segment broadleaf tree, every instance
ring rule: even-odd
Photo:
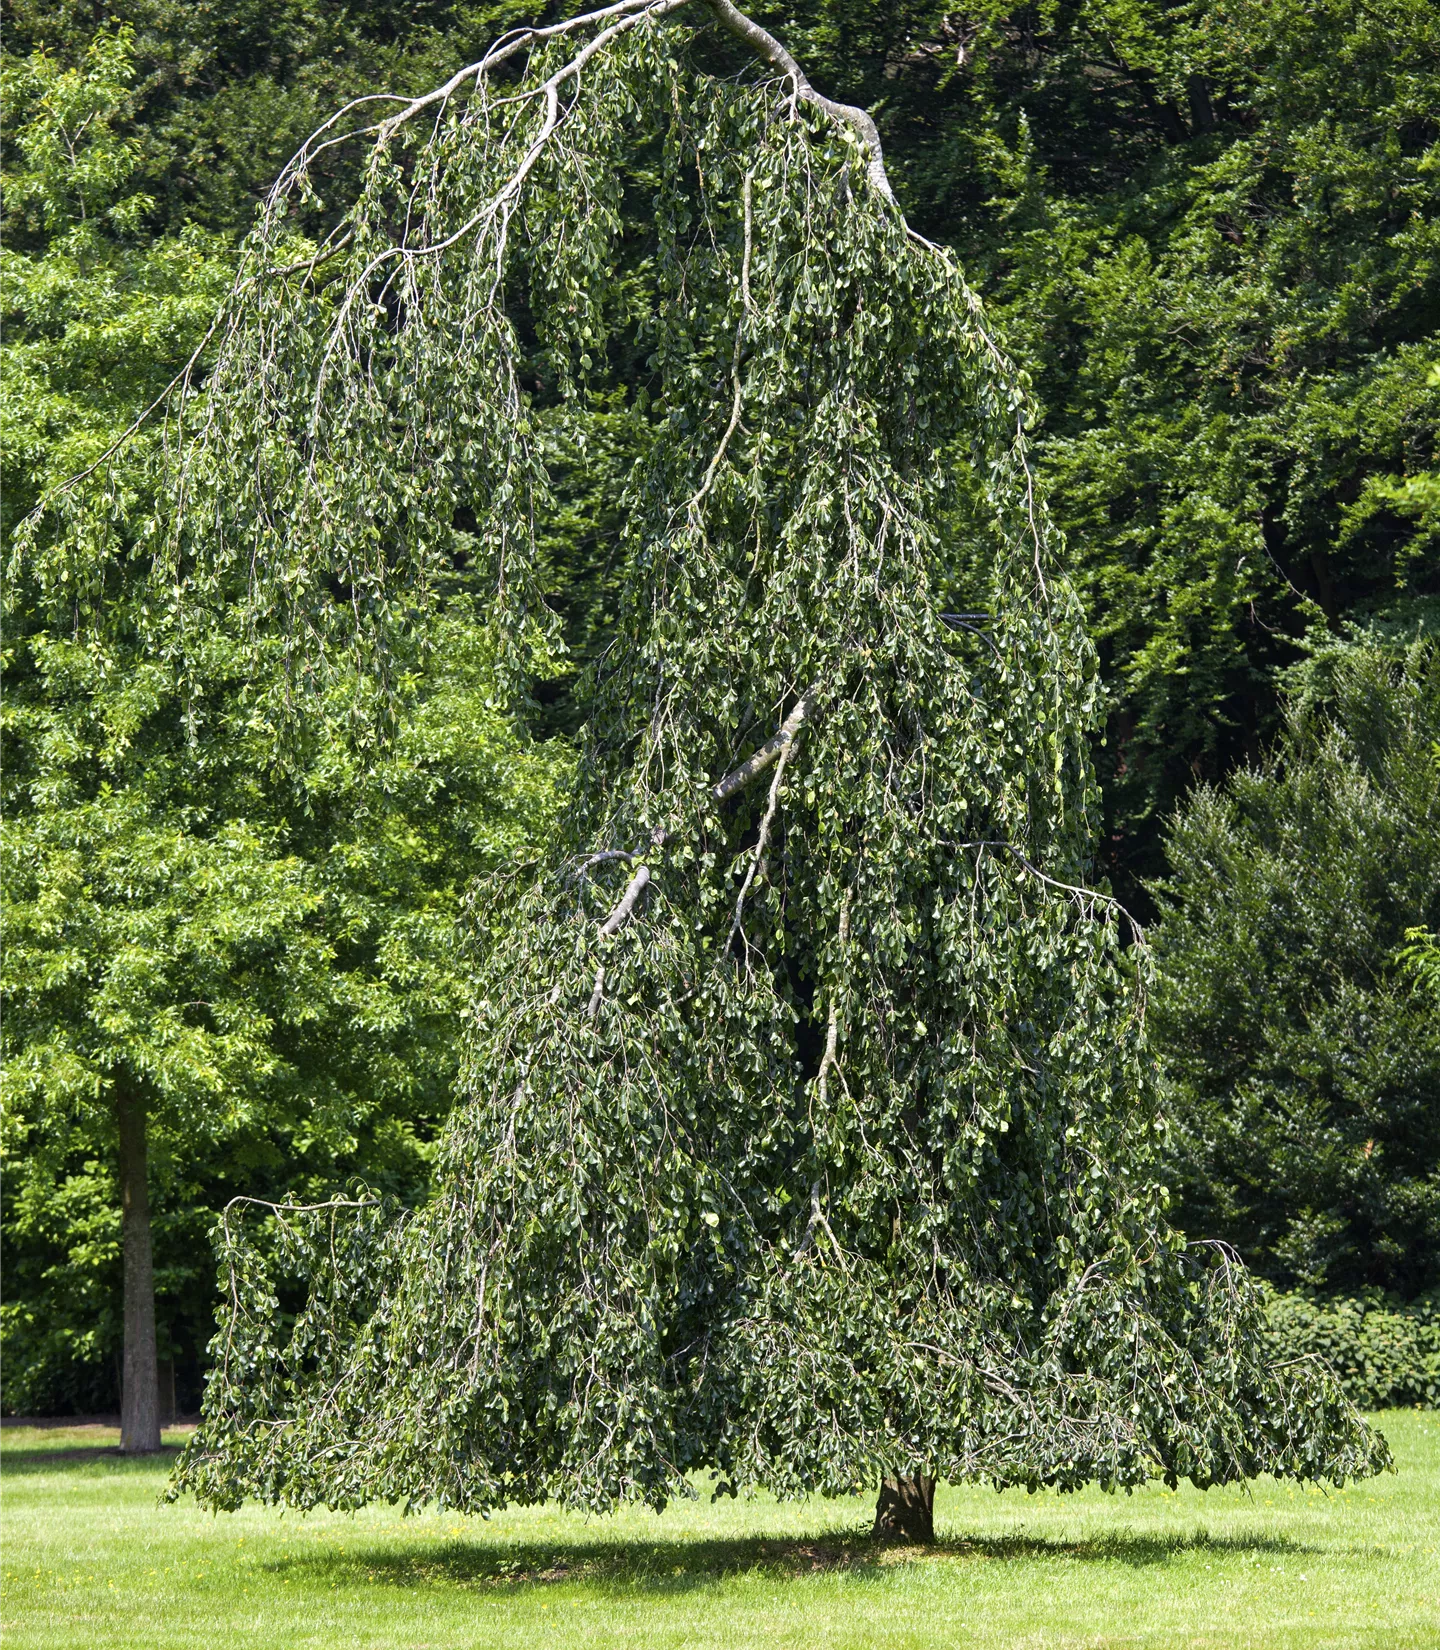
[[[341,1181],[359,1163],[376,1179],[424,1181],[424,1136],[446,1107],[457,1057],[454,922],[466,885],[545,818],[566,766],[554,751],[525,744],[495,696],[490,642],[454,577],[432,617],[431,658],[399,683],[397,725],[382,757],[350,735],[371,688],[352,672],[333,675],[305,733],[279,758],[268,727],[285,679],[277,647],[247,634],[242,608],[182,609],[153,584],[140,535],[156,511],[153,437],[131,440],[111,475],[120,548],[89,540],[66,566],[19,551],[4,589],[3,957],[7,1290],[4,1312],[8,1398],[27,1402],[68,1382],[113,1391],[107,1355],[121,1351],[122,1447],[159,1448],[158,1353],[173,1350],[156,1299],[153,1201],[165,1226],[176,1180],[224,1182],[232,1151],[254,1171],[283,1139],[287,1164],[262,1176],[281,1187]],[[192,228],[153,235],[125,121],[135,75],[131,33],[100,29],[80,62],[65,68],[43,51],[4,66],[13,140],[7,176],[6,316],[9,354],[0,421],[7,512],[17,515],[49,486],[102,456],[194,351],[231,282],[233,248]],[[185,1282],[173,1253],[159,1256],[162,1295]],[[103,1302],[113,1279],[123,1300],[121,1333]]]
[[[157,576],[183,609],[241,602],[259,631],[285,637],[293,705],[303,710],[343,653],[381,687],[458,546],[488,564],[516,685],[548,624],[534,574],[553,498],[535,411],[640,358],[645,377],[623,383],[635,443],[621,508],[622,606],[585,686],[584,748],[563,842],[496,932],[480,899],[465,1094],[443,1136],[434,1199],[410,1214],[359,1195],[315,1209],[237,1204],[222,1225],[227,1308],[201,1426],[173,1482],[224,1508],[246,1497],[351,1507],[375,1496],[477,1509],[550,1497],[601,1510],[629,1497],[660,1505],[708,1466],[724,1485],[838,1492],[881,1479],[878,1530],[928,1538],[936,1478],[1033,1485],[1363,1475],[1388,1459],[1322,1368],[1266,1361],[1253,1289],[1225,1249],[1187,1244],[1166,1226],[1143,1016],[1145,960],[1111,898],[1089,885],[1094,660],[1029,470],[1026,391],[952,258],[910,232],[891,196],[870,115],[818,94],[783,45],[724,0],[622,0],[586,17],[513,33],[430,95],[348,108],[304,146],[269,196],[219,332],[213,368],[168,423],[171,508],[155,532]],[[29,552],[56,570],[114,520],[104,468],[36,521]],[[327,201],[315,165],[333,143],[364,146],[359,193]]]

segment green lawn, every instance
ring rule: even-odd
[[[3,1631],[6,1650],[322,1647],[449,1650],[453,1647],[826,1647],[1217,1646],[1440,1647],[1440,1414],[1394,1411],[1382,1417],[1400,1472],[1330,1495],[1261,1482],[1252,1493],[1148,1490],[1132,1497],[1062,1496],[942,1489],[936,1509],[942,1544],[925,1554],[874,1550],[863,1536],[871,1509],[861,1502],[691,1501],[658,1517],[637,1510],[603,1521],[533,1509],[482,1520],[371,1509],[359,1515],[287,1515],[252,1507],[230,1517],[156,1504],[167,1462],[130,1463],[93,1445],[114,1435],[6,1428],[3,1437]]]

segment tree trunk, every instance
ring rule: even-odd
[[[933,1513],[935,1478],[922,1474],[916,1477],[885,1476],[881,1481],[873,1534],[878,1539],[928,1545],[934,1541]]]
[[[123,1295],[123,1365],[121,1407],[121,1451],[134,1454],[153,1453],[161,1448],[153,1263],[147,1177],[146,1119],[142,1100],[124,1093],[118,1100],[119,1172],[122,1207]]]

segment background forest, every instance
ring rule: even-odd
[[[1149,928],[1159,971],[1150,1020],[1169,1098],[1172,1215],[1191,1234],[1227,1238],[1276,1290],[1271,1324],[1280,1343],[1326,1351],[1364,1403],[1440,1400],[1440,458],[1440,18],[1427,0],[1083,0],[949,7],[931,0],[809,0],[753,10],[784,25],[817,86],[876,111],[897,191],[914,226],[955,249],[1032,382],[1046,488],[1101,656],[1108,729],[1096,757],[1106,827],[1095,869]],[[13,1413],[116,1408],[120,1335],[119,1127],[131,1102],[147,1109],[161,1346],[181,1409],[197,1406],[215,1287],[207,1230],[230,1195],[325,1194],[355,1177],[418,1200],[460,1056],[467,895],[479,883],[486,922],[504,921],[504,865],[547,834],[570,774],[575,674],[605,641],[614,603],[612,474],[627,449],[625,401],[646,370],[636,361],[597,375],[578,404],[535,386],[535,411],[565,506],[548,547],[550,596],[566,637],[517,720],[496,691],[484,608],[460,571],[427,654],[403,661],[393,736],[377,762],[351,731],[366,678],[336,669],[323,719],[282,772],[265,761],[287,662],[215,615],[200,647],[157,646],[178,624],[117,575],[97,608],[20,573],[6,581],[4,1406]],[[348,96],[426,87],[539,6],[236,0],[225,6],[10,1],[5,43],[3,525],[8,539],[46,487],[95,459],[200,345],[263,190],[307,132]]]

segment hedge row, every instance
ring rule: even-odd
[[[1296,1293],[1271,1293],[1268,1304],[1268,1322],[1276,1357],[1316,1354],[1325,1360],[1340,1378],[1350,1398],[1362,1409],[1415,1405],[1440,1409],[1440,1291],[1406,1303],[1377,1289],[1346,1297],[1319,1297]]]

